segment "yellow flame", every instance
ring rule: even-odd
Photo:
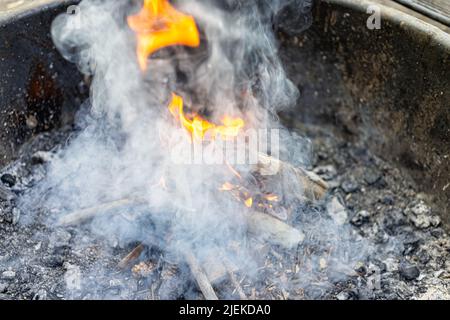
[[[192,136],[193,140],[200,141],[204,139],[207,134],[212,139],[219,137],[225,140],[238,135],[240,131],[244,126],[245,123],[243,119],[239,118],[234,118],[227,116],[223,117],[221,120],[222,125],[216,125],[204,119],[200,116],[195,114],[188,118],[185,114],[183,108],[183,99],[173,92],[171,101],[168,108],[171,113]]]
[[[159,50],[165,47],[175,45],[183,45],[193,47],[199,46],[200,42],[199,32],[193,17],[178,11],[170,4],[168,0],[145,0],[142,10],[138,14],[128,17],[128,24],[132,30],[136,32],[137,40],[137,52],[138,60],[141,70],[145,71],[147,68],[147,60],[150,55]]]
[[[251,208],[253,204],[253,199],[251,198],[247,198],[249,199],[246,199],[244,203],[245,203],[245,205],[249,208]]]

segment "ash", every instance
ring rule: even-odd
[[[299,204],[294,224],[306,234],[305,241],[298,249],[289,251],[252,240],[248,245],[253,246],[259,266],[256,277],[238,271],[233,282],[226,280],[215,286],[219,297],[238,299],[237,281],[246,297],[254,299],[449,299],[450,239],[440,224],[439,212],[429,196],[418,192],[414,182],[400,169],[372,154],[365,145],[346,141],[330,129],[300,123],[291,125],[291,129],[311,138],[315,150],[311,168],[332,186],[327,200],[315,207]],[[42,207],[31,208],[27,213],[15,206],[19,198],[45,177],[48,164],[71,139],[72,127],[55,132],[42,134],[23,147],[18,160],[0,170],[0,299],[203,299],[186,265],[176,264],[171,257],[158,249],[146,247],[129,268],[122,270],[116,266],[138,243],[108,236],[104,238],[92,233],[87,227],[65,228],[53,228],[47,221],[55,213]],[[365,251],[354,255],[359,242]],[[337,230],[325,235],[323,230]]]

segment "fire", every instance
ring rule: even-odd
[[[235,118],[225,115],[221,120],[222,125],[216,125],[195,114],[188,116],[184,113],[183,106],[183,99],[179,96],[173,93],[171,102],[168,108],[171,113],[191,135],[194,141],[203,141],[206,137],[213,139],[219,137],[225,140],[238,136],[239,133],[245,124],[244,120],[240,118]]]
[[[144,4],[142,9],[138,14],[128,17],[128,24],[132,30],[136,32],[137,38],[137,54],[140,67],[144,72],[147,68],[147,60],[150,55],[163,48],[174,45],[183,45],[193,47],[199,46],[200,42],[199,32],[193,17],[178,11],[170,4],[168,0],[144,0]]]
[[[144,72],[147,68],[148,64],[147,60],[150,55],[162,48],[174,45],[184,45],[192,47],[197,47],[200,43],[200,38],[196,23],[193,17],[178,11],[170,4],[168,0],[144,0],[143,9],[136,15],[128,17],[128,23],[131,29],[136,32],[137,40],[137,56],[140,67]],[[221,120],[221,125],[216,125],[195,114],[190,116],[185,115],[183,109],[183,100],[180,96],[173,94],[169,109],[172,114],[192,136],[194,140],[201,141],[207,135],[214,139],[219,136],[223,139],[227,139],[231,137],[236,137],[244,126],[244,121],[240,118],[235,118],[228,116],[224,116]]]
[[[249,198],[244,201],[244,202],[246,206],[246,207],[251,208],[253,204],[253,198]]]
[[[176,10],[167,0],[144,0],[143,7],[138,14],[128,17],[128,25],[136,33],[137,41],[137,57],[139,65],[143,72],[148,68],[148,58],[155,52],[165,47],[176,45],[183,45],[193,47],[198,47],[200,43],[200,37],[194,18]],[[228,140],[238,136],[246,124],[242,118],[225,115],[220,120],[220,124],[211,123],[199,115],[194,113],[185,114],[182,97],[172,92],[172,98],[168,108],[171,114],[188,133],[193,141],[215,140],[217,138]],[[249,209],[253,206],[254,200],[249,191],[242,186],[225,182],[219,190],[231,193]],[[240,180],[243,179],[236,170],[227,164],[231,172]],[[167,191],[167,185],[163,176],[158,185]],[[270,195],[265,200],[270,201],[277,201],[277,196]]]

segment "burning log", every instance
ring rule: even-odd
[[[299,194],[295,195],[298,199],[314,201],[322,199],[325,195],[328,189],[328,184],[315,173],[296,167],[288,163],[267,155],[260,153],[258,155],[258,163],[254,171],[265,177],[269,177],[273,176],[277,177],[284,176],[290,177],[291,176],[295,177],[303,188],[303,194]]]
[[[219,300],[207,276],[204,271],[199,264],[199,263],[195,256],[191,253],[187,252],[188,253],[184,253],[184,257],[190,269],[192,274],[196,281],[200,289],[206,300]]]
[[[248,227],[249,233],[258,239],[269,242],[287,249],[291,249],[297,247],[304,239],[304,235],[300,231],[277,219],[267,214],[257,212],[253,212],[248,215]]]

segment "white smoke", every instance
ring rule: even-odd
[[[178,127],[166,110],[172,90],[181,94],[190,107],[205,114],[214,122],[225,113],[244,118],[248,127],[256,128],[282,128],[276,117],[277,111],[294,105],[299,93],[289,80],[277,55],[277,48],[270,18],[282,8],[285,1],[230,1],[226,3],[189,0],[176,2],[179,9],[194,16],[202,33],[202,44],[200,48],[167,48],[150,59],[148,72],[144,76],[137,65],[134,33],[127,27],[126,16],[136,12],[140,7],[127,1],[83,0],[79,5],[78,23],[73,23],[74,16],[62,14],[53,22],[52,32],[53,40],[63,56],[77,64],[81,72],[92,76],[90,99],[82,107],[77,118],[77,133],[50,164],[47,177],[37,187],[39,196],[45,189],[46,198],[39,198],[40,204],[58,213],[55,219],[69,212],[120,199],[135,198],[144,199],[147,205],[125,208],[117,215],[99,215],[90,224],[92,231],[104,236],[118,237],[123,244],[129,241],[148,241],[150,233],[164,239],[167,252],[176,256],[191,249],[200,258],[218,246],[227,258],[251,275],[257,270],[247,243],[247,231],[242,204],[218,191],[219,186],[233,176],[225,166],[191,165],[177,165],[173,163],[173,149],[184,149],[187,140],[180,138]],[[297,139],[283,130],[282,150],[308,150],[307,140]],[[296,153],[296,163],[308,163],[309,153]],[[229,245],[238,242],[241,250],[233,250]],[[162,177],[169,185],[167,190],[160,185]],[[280,190],[288,194],[292,190]],[[330,226],[321,225],[328,230]]]

